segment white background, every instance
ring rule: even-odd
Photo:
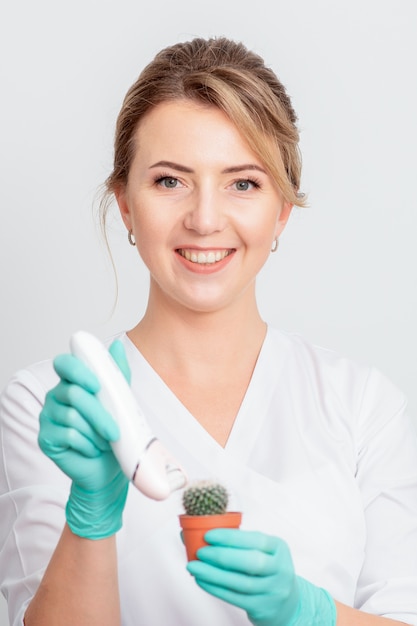
[[[111,170],[114,123],[124,94],[144,66],[161,47],[198,36],[224,35],[241,41],[264,57],[287,87],[299,116],[304,167],[302,190],[309,192],[310,208],[295,211],[276,254],[272,255],[259,281],[259,300],[263,315],[270,324],[303,334],[308,339],[379,367],[408,394],[411,412],[417,417],[416,262],[417,205],[415,193],[417,154],[417,113],[416,67],[417,51],[417,3],[413,0],[210,0],[207,4],[188,0],[149,2],[129,0],[75,0],[65,3],[54,0],[3,0],[0,11],[0,124],[1,174],[0,283],[1,311],[0,340],[0,388],[16,369],[67,349],[69,334],[83,327],[103,337],[135,325],[145,307],[148,277],[115,212],[110,236],[119,280],[119,294],[114,312],[115,283],[93,210],[98,188]],[[8,624],[3,602],[0,606],[0,625]]]

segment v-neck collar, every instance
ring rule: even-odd
[[[153,416],[153,420],[161,422],[164,428],[170,431],[173,437],[182,441],[184,446],[197,450],[204,456],[212,457],[225,454],[231,455],[241,462],[245,462],[249,455],[267,414],[277,378],[281,371],[285,356],[287,343],[283,334],[276,330],[268,327],[252,376],[224,448],[206,431],[161,378],[125,333],[123,337],[128,357],[133,366],[132,388],[139,401],[143,411]],[[276,342],[277,334],[281,340]]]
[[[276,384],[284,363],[287,343],[283,335],[277,331],[268,327],[267,332],[245,395],[227,442],[226,447],[234,457],[245,463],[250,453],[267,416],[272,397],[276,388]],[[277,342],[277,336],[282,340]]]

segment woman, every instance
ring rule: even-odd
[[[52,363],[40,364],[17,374],[2,396],[3,463],[1,472],[2,568],[13,624],[88,624],[258,625],[263,626],[417,624],[417,445],[402,395],[380,374],[288,334],[269,328],[259,314],[255,294],[256,276],[277,244],[295,204],[302,206],[296,117],[283,86],[259,57],[227,39],[196,40],[168,48],[157,55],[128,92],[117,122],[114,169],[107,182],[108,197],[115,195],[129,237],[151,273],[147,312],[134,328],[111,343],[110,352],[128,378],[154,432],[185,468],[190,479],[219,477],[231,491],[233,507],[243,510],[242,529],[211,531],[197,561],[187,564],[179,534],[180,492],[158,503],[129,488],[110,447],[119,430],[97,399],[98,381],[77,358],[63,354]],[[37,438],[44,454],[36,450]]]

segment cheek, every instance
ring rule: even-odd
[[[249,243],[250,240],[252,246],[259,248],[269,247],[274,237],[278,221],[279,213],[275,211],[276,212],[264,213],[259,212],[247,219],[245,226],[245,233]]]
[[[164,224],[164,216],[162,213],[152,209],[152,206],[148,206],[144,201],[139,206],[135,206],[131,216],[132,222],[137,240],[139,239],[145,246],[148,241],[158,237],[162,231]]]
[[[172,224],[169,222],[167,213],[156,210],[150,210],[146,207],[141,207],[141,211],[136,211],[133,220],[134,230],[137,250],[148,268],[155,258],[159,258],[158,262],[162,262],[162,254],[166,254],[167,249],[171,248],[173,244],[170,240],[170,236],[172,232]]]

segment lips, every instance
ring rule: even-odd
[[[193,263],[201,265],[211,265],[221,261],[228,256],[234,251],[233,249],[215,250],[205,250],[204,252],[200,250],[184,249],[177,249],[177,252],[187,260]]]

